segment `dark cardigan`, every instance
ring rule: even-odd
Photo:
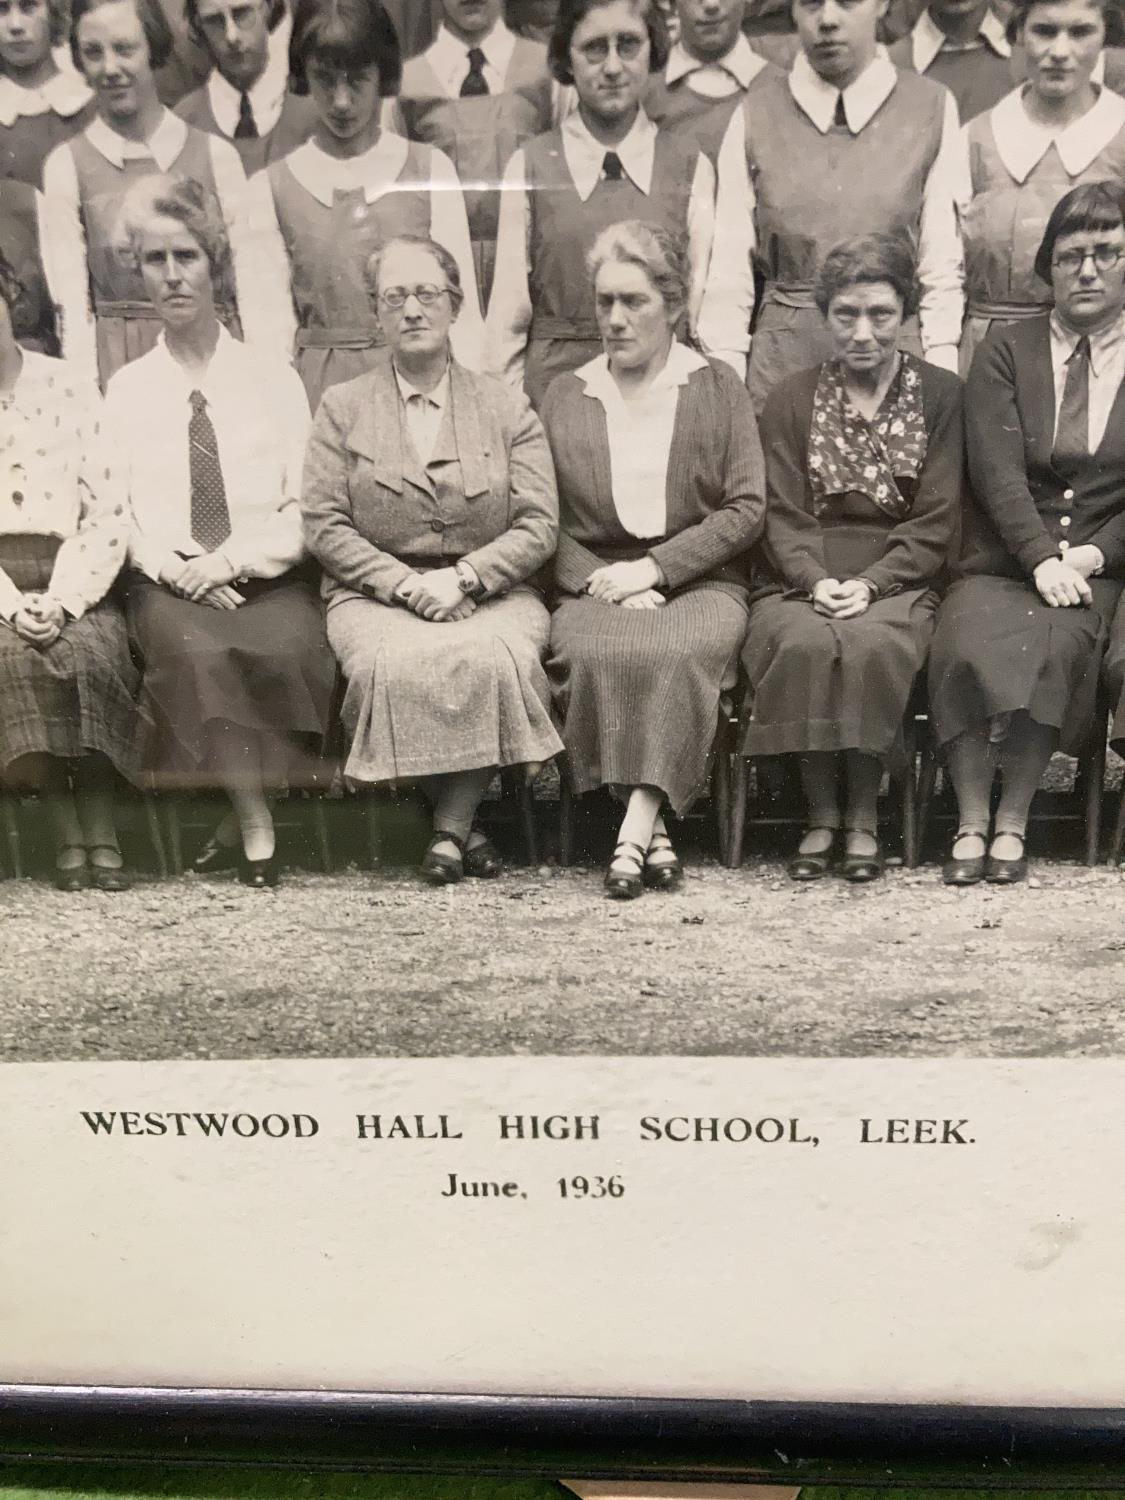
[[[560,535],[555,564],[555,585],[563,594],[581,594],[590,573],[608,562],[651,555],[662,568],[669,592],[703,579],[724,584],[743,595],[749,581],[747,552],[761,533],[765,504],[765,472],[757,425],[747,389],[727,365],[714,359],[691,374],[678,396],[666,483],[667,531],[661,539],[638,539],[623,528],[613,503],[610,455],[604,408],[599,400],[587,395],[577,374],[561,374],[549,387],[541,413],[554,459],[560,499]]]
[[[816,584],[831,575],[825,563],[824,525],[857,526],[873,531],[885,525],[886,535],[882,557],[862,570],[883,596],[936,583],[955,550],[964,484],[961,381],[949,372],[919,360],[924,420],[928,439],[926,457],[917,480],[910,515],[897,523],[863,494],[850,494],[830,501],[828,512],[819,518],[813,514],[813,494],[808,472],[808,444],[820,365],[783,379],[769,394],[760,421],[767,466],[768,494],[764,550],[766,563],[754,582],[757,596],[789,589],[811,593]]]
[[[1100,447],[1079,476],[1065,479],[1051,465],[1055,408],[1048,315],[1000,328],[984,341],[974,356],[966,388],[966,429],[969,470],[976,503],[967,507],[964,549],[957,570],[960,576],[983,574],[1015,578],[1028,578],[1042,561],[1057,555],[1059,542],[1097,545],[1106,557],[1106,577],[1125,577],[1125,381],[1118,390]]]

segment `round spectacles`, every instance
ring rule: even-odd
[[[638,57],[647,38],[631,33],[624,33],[613,38],[618,57],[625,61],[632,61]],[[589,65],[602,65],[608,59],[610,47],[610,38],[597,38],[579,46],[577,50]]]
[[[424,284],[413,287],[393,286],[377,294],[384,305],[393,310],[401,309],[410,297],[414,296],[422,306],[431,306],[444,294],[450,294],[450,287],[438,287],[432,284]]]
[[[1052,260],[1053,267],[1069,275],[1074,275],[1080,272],[1087,259],[1092,260],[1095,267],[1099,272],[1107,272],[1114,268],[1125,255],[1125,248],[1110,246],[1100,246],[1090,250],[1072,250],[1060,252]]]

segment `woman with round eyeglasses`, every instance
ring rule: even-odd
[[[1042,316],[1051,306],[1051,286],[1036,272],[1038,249],[1048,217],[1060,197],[1076,185],[1109,180],[1125,181],[1125,98],[1092,80],[1105,41],[1107,0],[1019,0],[1008,24],[1009,39],[1020,42],[1026,55],[1026,82],[965,128],[964,138],[968,156],[968,195],[960,212],[965,258],[967,317],[962,339],[961,366],[966,373],[976,348],[994,324]]]
[[[579,104],[558,129],[536,137],[512,157],[505,175],[501,201],[494,282],[487,323],[487,368],[524,388],[537,409],[554,377],[574,370],[602,352],[585,258],[599,233],[613,223],[636,219],[688,237],[691,274],[685,330],[698,333],[697,318],[709,276],[714,225],[714,169],[695,140],[658,130],[640,104],[651,75],[667,62],[669,40],[655,0],[562,0],[548,52],[555,79],[574,88]]]
[[[940,606],[929,668],[932,720],[958,797],[959,827],[943,872],[948,884],[1013,883],[1026,876],[1025,836],[1030,803],[1053,752],[1077,753],[1092,729],[1098,674],[1125,576],[1125,189],[1109,181],[1076,187],[1052,209],[1036,258],[1037,275],[1054,290],[1054,310],[998,329],[976,350],[966,390],[967,451],[974,503],[967,508],[957,579]],[[1110,685],[1119,695],[1125,670],[1125,628],[1115,631]],[[989,804],[997,767],[1003,783],[994,821]],[[1125,713],[1119,704],[1114,734],[1125,735]]]
[[[470,368],[479,366],[483,333],[464,196],[453,165],[443,153],[382,129],[383,101],[399,88],[403,63],[394,26],[379,0],[298,0],[290,42],[291,85],[298,94],[310,94],[317,118],[310,140],[266,170],[276,213],[289,258],[292,301],[297,323],[295,362],[314,412],[326,388],[364,373],[383,357],[386,341],[364,285],[364,267],[372,254],[397,235],[433,236],[449,247],[460,268],[466,294],[453,338],[458,359]]]
[[[79,74],[59,69],[53,49],[65,41],[69,16],[66,0],[0,0],[0,177],[14,178],[41,189],[44,161],[54,147],[83,128],[94,115],[91,91]]]

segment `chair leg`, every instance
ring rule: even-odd
[[[170,873],[170,869],[167,849],[162,829],[158,804],[152,794],[146,792],[143,796],[143,804],[148,834],[160,877],[166,879]]]
[[[165,806],[165,815],[168,840],[169,861],[173,875],[182,875],[184,868],[182,830],[176,798],[172,796],[167,799]]]
[[[732,780],[732,757],[729,747],[724,742],[726,737],[721,733],[716,752],[712,778],[713,788],[713,797],[717,827],[720,860],[724,867],[732,869],[730,827],[733,795]]]
[[[918,866],[917,801],[917,726],[913,711],[909,709],[904,734],[904,744],[906,763],[902,791],[902,838],[904,866],[910,870]]]
[[[324,873],[332,873],[334,867],[324,797],[315,793],[312,797],[312,812],[316,839],[321,867]]]
[[[533,791],[530,781],[518,769],[515,773],[516,781],[516,792],[522,829],[526,862],[531,866],[537,866],[539,862],[538,836],[537,832]]]
[[[367,844],[368,868],[375,870],[382,866],[384,853],[381,821],[375,796],[371,791],[360,795],[361,807]]]
[[[8,861],[12,875],[16,879],[22,878],[23,872],[21,836],[20,831],[17,799],[12,796],[4,796],[2,800],[5,837],[8,855]]]
[[[931,808],[939,766],[938,750],[928,733],[922,748],[915,801],[915,862],[920,861],[925,855]]]
[[[573,863],[576,806],[574,795],[570,784],[567,765],[560,761],[559,771],[560,779],[558,814],[558,833],[559,863],[561,867],[570,867]]]
[[[1104,778],[1107,748],[1107,726],[1105,712],[1100,712],[1097,719],[1097,728],[1089,759],[1084,767],[1087,777],[1085,804],[1085,863],[1089,868],[1097,864],[1100,847]]]
[[[729,868],[740,869],[743,863],[746,814],[750,772],[750,760],[736,752],[734,759],[733,790],[731,804],[731,819],[729,837]]]
[[[1122,848],[1125,843],[1125,781],[1123,781],[1117,807],[1117,812],[1107,862],[1112,866],[1116,866],[1120,863]]]

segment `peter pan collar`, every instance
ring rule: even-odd
[[[651,191],[657,127],[643,110],[639,110],[633,125],[624,139],[614,147],[607,147],[592,137],[577,109],[566,117],[561,127],[563,150],[568,169],[580,198],[584,201],[589,198],[601,177],[605,155],[610,150],[615,152],[631,182],[646,195]]]
[[[664,367],[647,387],[646,396],[668,391],[686,384],[691,374],[707,365],[707,358],[674,338]],[[620,403],[624,399],[610,371],[607,356],[603,353],[578,368],[575,373],[583,383],[586,396],[602,401],[603,406],[612,402]]]
[[[68,119],[80,112],[92,97],[90,90],[81,76],[73,72],[68,73],[58,72],[38,88],[23,88],[8,76],[0,76],[0,126],[11,127],[18,118],[39,116],[51,112]]]
[[[311,138],[287,156],[284,161],[299,184],[325,207],[331,207],[335,193],[362,191],[366,202],[371,204],[395,186],[407,159],[408,143],[405,138],[384,130],[370,149],[359,157],[343,159],[328,155]]]
[[[694,72],[706,69],[727,72],[732,76],[742,90],[748,89],[752,81],[766,65],[766,59],[754,51],[744,34],[740,33],[732,49],[720,59],[713,61],[703,61],[691,55],[679,40],[672,46],[665,71],[665,82],[671,85]]]
[[[858,135],[876,114],[896,86],[897,72],[884,47],[880,45],[873,60],[859,77],[842,91],[821,78],[809,62],[803,51],[798,54],[788,75],[788,85],[793,99],[821,133],[826,135],[832,127],[838,99],[842,96],[845,115],[850,133]]]
[[[917,72],[924,73],[946,45],[947,38],[933,20],[928,9],[923,12],[912,33],[912,63]],[[1011,46],[1007,40],[1004,27],[992,9],[986,11],[978,30],[978,36],[998,56],[1007,60],[1011,55]]]
[[[1053,144],[1069,176],[1073,178],[1081,174],[1125,127],[1125,99],[1106,87],[1101,87],[1095,104],[1085,115],[1058,130],[1032,121],[1023,103],[1023,85],[1004,97],[990,112],[989,122],[998,153],[1006,169],[1017,183],[1023,183]]]
[[[159,124],[146,142],[132,141],[117,133],[100,117],[93,120],[85,131],[86,140],[109,162],[120,169],[128,159],[153,159],[162,172],[168,172],[185,145],[189,128],[179,117],[164,109]]]

